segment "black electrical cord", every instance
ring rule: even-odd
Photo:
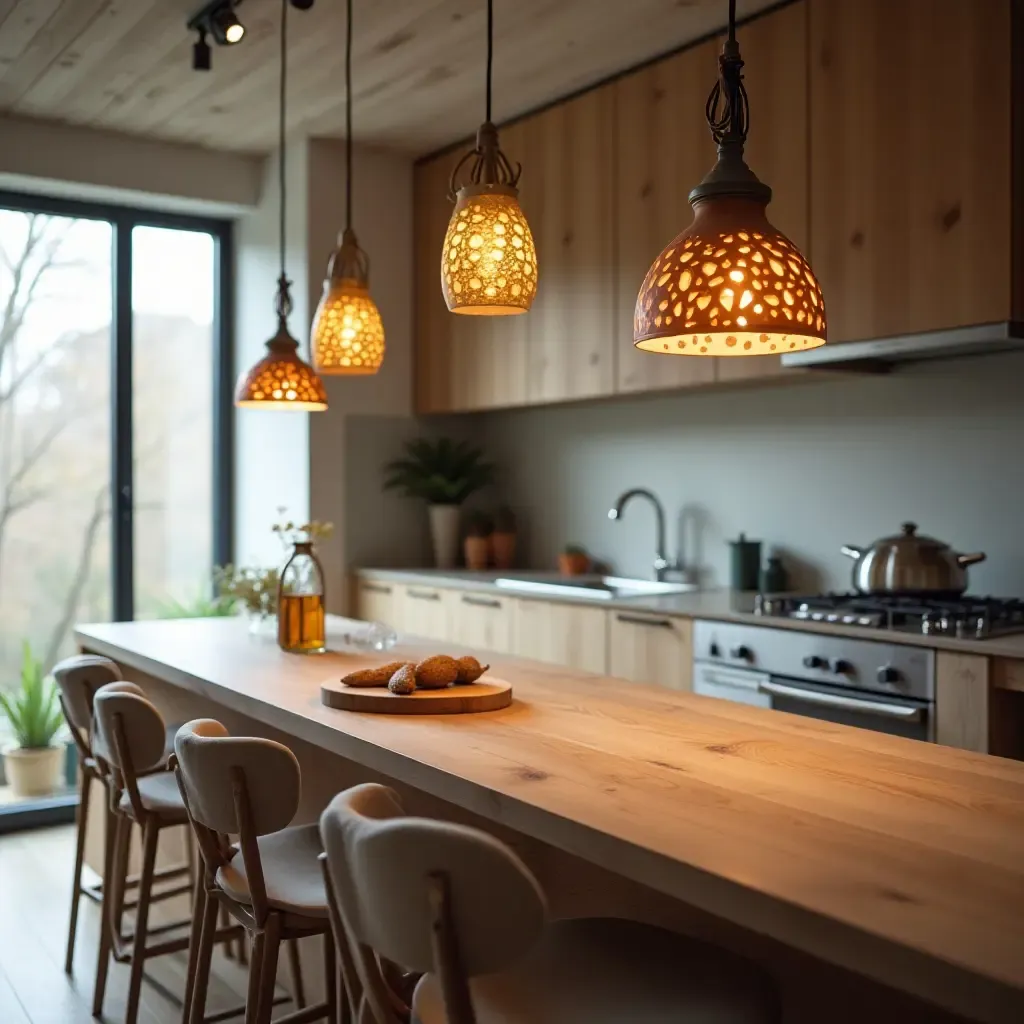
[[[345,66],[346,100],[346,230],[351,230],[352,222],[352,179],[353,151],[352,128],[352,79],[351,75],[352,55],[353,23],[353,0],[347,0],[347,28]]]
[[[729,35],[728,36],[730,42],[735,42],[736,12],[736,0],[729,0],[728,31]]]
[[[491,122],[492,108],[492,75],[493,53],[493,0],[487,0],[487,40],[486,63],[486,111],[485,122]]]
[[[285,148],[286,126],[286,88],[287,66],[287,18],[288,0],[282,0],[281,9],[280,54],[279,113],[279,186],[280,207],[279,216],[280,262],[281,277],[285,278],[286,224],[286,186],[285,179],[286,171]]]

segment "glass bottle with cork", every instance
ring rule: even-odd
[[[318,654],[326,651],[325,620],[325,587],[323,570],[314,550],[314,539],[331,533],[330,523],[311,522],[296,527],[291,522],[274,528],[292,544],[292,552],[281,572],[278,591],[278,642],[281,649],[289,653]]]

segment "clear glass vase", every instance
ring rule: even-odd
[[[326,649],[325,626],[325,588],[322,568],[313,550],[312,542],[303,541],[294,543],[294,549],[281,574],[278,595],[278,643],[282,650],[292,653],[312,654],[323,653]]]

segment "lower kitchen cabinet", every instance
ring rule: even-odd
[[[608,674],[619,678],[656,684],[679,690],[692,691],[692,620],[640,612],[610,611],[608,626]]]
[[[438,640],[454,640],[452,614],[453,604],[458,595],[453,591],[435,587],[410,584],[400,588],[394,625],[401,632]]]
[[[398,629],[399,607],[399,595],[403,588],[396,584],[379,580],[357,579],[355,586],[355,616],[364,621],[384,623]]]
[[[515,599],[506,597],[500,597],[485,593],[452,591],[451,596],[451,640],[460,645],[490,651],[505,653],[512,653],[513,619]]]
[[[530,600],[515,600],[512,653],[520,656],[601,674],[607,672],[607,630],[608,612],[603,609]]]

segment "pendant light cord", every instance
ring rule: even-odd
[[[729,13],[728,36],[719,59],[720,75],[708,98],[705,109],[706,119],[716,144],[720,147],[724,144],[742,148],[747,136],[749,125],[749,103],[742,75],[743,62],[736,39],[736,0],[729,0],[728,9]]]
[[[346,99],[346,230],[351,230],[352,222],[352,177],[353,151],[352,128],[352,79],[351,75],[352,55],[353,23],[353,0],[347,0],[347,27],[345,65]]]
[[[729,0],[728,29],[728,38],[730,43],[735,43],[736,8],[736,0]]]
[[[286,186],[285,182],[286,168],[285,150],[286,120],[287,36],[287,18],[288,0],[282,0],[281,7],[280,53],[279,111],[279,249],[281,278],[285,278],[286,224]]]
[[[493,0],[487,0],[487,40],[486,63],[486,112],[485,121],[489,123],[492,119],[492,76],[493,54]]]

